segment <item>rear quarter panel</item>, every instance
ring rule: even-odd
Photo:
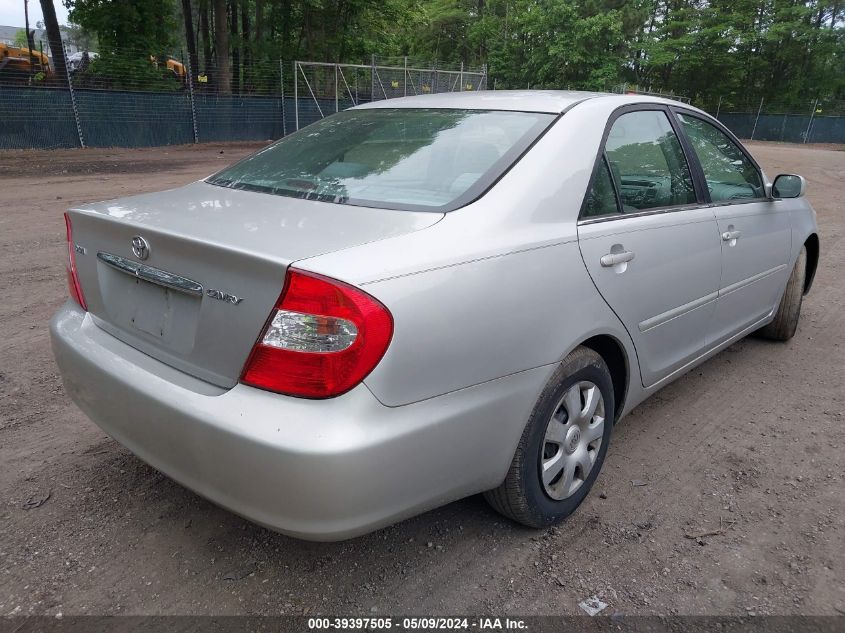
[[[595,289],[585,270],[576,241],[499,256],[365,285],[365,289],[387,305],[394,317],[394,336],[385,358],[364,382],[379,400],[390,407],[406,404],[537,367],[548,366],[549,371],[580,342],[596,334],[609,333],[623,341],[628,337]]]

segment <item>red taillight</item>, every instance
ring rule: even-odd
[[[382,358],[391,340],[393,329],[392,316],[385,306],[361,290],[336,280],[303,271],[289,270],[284,290],[244,369],[241,380],[249,385],[285,394],[310,398],[329,398],[345,393],[360,383]]]
[[[72,236],[72,226],[70,218],[66,212],[64,215],[66,225],[67,245],[67,258],[66,265],[67,281],[70,295],[83,309],[87,311],[87,307],[78,277],[75,258],[75,248]]]

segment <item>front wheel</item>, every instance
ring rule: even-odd
[[[606,454],[613,426],[615,407],[611,376],[603,358],[590,348],[578,347],[561,363],[541,395],[524,430],[505,480],[499,487],[483,494],[491,506],[503,515],[530,527],[544,527],[559,522],[574,512],[587,495],[599,473]]]

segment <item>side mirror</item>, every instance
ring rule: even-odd
[[[772,185],[772,197],[776,199],[785,199],[798,198],[804,196],[806,191],[806,181],[801,175],[781,174],[776,177]]]

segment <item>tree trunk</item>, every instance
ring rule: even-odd
[[[24,1],[25,25],[25,32],[29,54],[30,69],[34,64],[34,46],[33,33],[30,29],[29,24],[28,7],[27,0]]]
[[[250,34],[250,26],[248,6],[247,0],[242,0],[243,4],[241,11],[241,34],[243,43],[242,52],[243,81],[244,89],[246,89],[250,82],[250,75],[249,77],[251,58],[250,49],[251,45]]]
[[[219,94],[231,94],[231,78],[229,58],[229,35],[226,0],[213,0],[214,6],[214,28],[216,63],[216,71],[215,73]]]
[[[188,53],[190,68],[190,73],[192,78],[196,77],[199,71],[198,57],[193,22],[193,16],[191,0],[182,0],[182,9],[184,20],[185,32],[188,49]]]
[[[201,0],[199,7],[199,25],[203,43],[204,67],[206,75],[210,74],[213,61],[212,58],[212,42],[210,33],[209,12],[208,0]]]
[[[286,48],[282,49],[287,53],[290,59],[298,59],[299,48],[298,47],[292,50],[291,39],[292,11],[291,2],[285,2],[282,6],[282,46]]]
[[[240,52],[238,38],[238,0],[232,0],[229,4],[231,13],[230,18],[231,40],[230,44],[232,52],[232,79],[231,88],[234,94],[239,93],[240,75]]]
[[[67,69],[65,56],[60,31],[53,0],[40,0],[46,30],[49,44],[52,54],[55,75],[61,83],[67,83]]]
[[[263,0],[255,0],[255,41],[258,46],[262,45],[264,14],[264,4]],[[257,51],[259,57],[261,52]]]

